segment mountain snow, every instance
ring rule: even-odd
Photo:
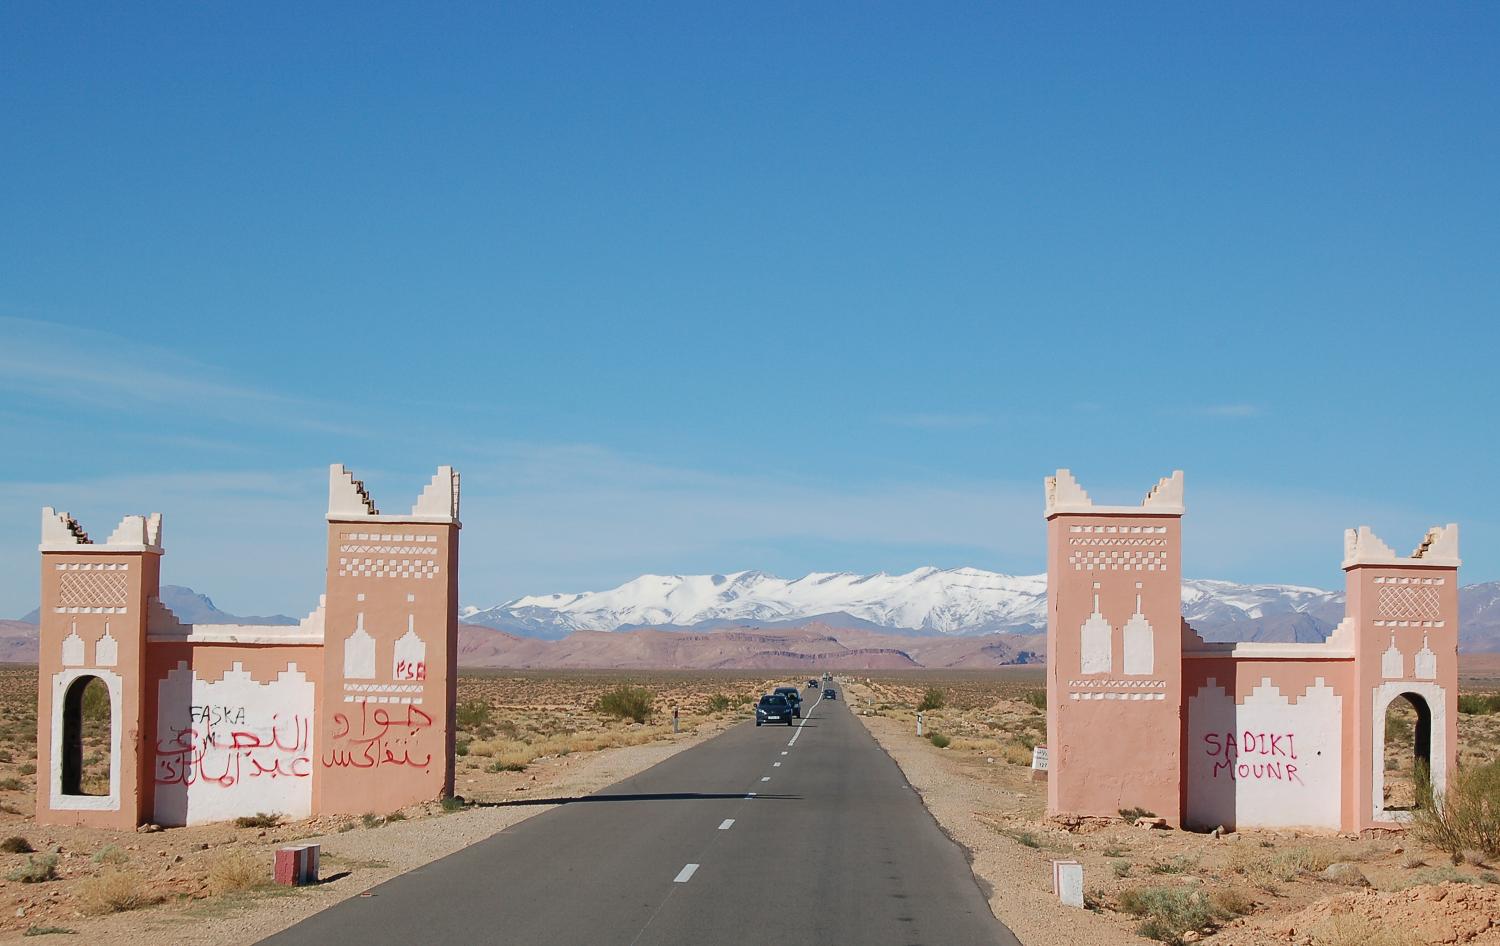
[[[772,623],[842,615],[886,629],[954,634],[1044,630],[1046,622],[1046,575],[1013,576],[971,568],[940,569],[926,566],[904,574],[814,573],[790,580],[754,570],[721,575],[676,576],[644,575],[609,591],[522,597],[491,608],[464,607],[461,620],[531,636],[555,638],[580,629],[605,631],[642,626],[690,628],[723,623]],[[1214,626],[1278,615],[1342,610],[1342,595],[1292,585],[1242,585],[1224,581],[1188,580],[1183,587],[1184,613],[1188,620]]]

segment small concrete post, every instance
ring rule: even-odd
[[[920,738],[923,734],[924,717],[922,712],[918,712],[916,716],[916,735]]]
[[[279,885],[296,886],[318,882],[319,876],[320,844],[309,844],[279,848],[274,854],[274,881]]]
[[[1080,908],[1084,907],[1083,884],[1083,865],[1075,860],[1053,860],[1054,882],[1054,893],[1064,905]]]
[[[680,730],[679,719],[679,709],[674,706],[672,718],[673,730],[673,734],[678,734]]]

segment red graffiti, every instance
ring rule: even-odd
[[[421,733],[433,727],[433,718],[414,705],[407,705],[404,720],[399,714],[393,718],[390,711],[381,706],[371,707],[369,703],[361,701],[357,724],[344,713],[333,714],[333,740],[344,743],[324,752],[321,763],[326,767],[351,767],[365,769],[391,765],[425,769],[431,765],[432,754],[428,752],[415,759],[412,754],[413,748]]]
[[[1246,730],[1237,737],[1235,732],[1212,732],[1203,736],[1207,755],[1214,760],[1212,774],[1216,778],[1225,773],[1232,780],[1247,779],[1301,782],[1297,775],[1300,767],[1292,763],[1298,758],[1295,748],[1293,733],[1258,733]]]
[[[273,713],[269,735],[247,729],[214,730],[213,718],[222,721],[232,719],[243,726],[244,714],[242,709],[238,714],[193,714],[196,721],[192,726],[172,729],[169,738],[157,742],[154,781],[158,784],[215,784],[228,789],[246,778],[269,777],[308,778],[311,774],[311,723],[298,713],[284,720]]]
[[[414,661],[398,660],[395,664],[395,680],[424,681],[427,677],[425,661]]]

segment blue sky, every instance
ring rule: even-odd
[[[35,606],[37,509],[58,504],[104,535],[125,512],[166,514],[166,576],[240,612],[307,611],[320,588],[326,464],[348,463],[389,509],[409,504],[439,462],[464,473],[463,601],[606,587],[644,572],[904,570],[924,564],[1042,570],[1041,478],[1068,465],[1099,501],[1131,502],[1173,467],[1188,471],[1188,575],[1337,586],[1343,527],[1366,523],[1403,551],[1433,522],[1462,522],[1466,582],[1500,578],[1495,420],[1500,297],[1500,8],[1493,5],[1153,5],[1148,8],[982,4],[317,5],[117,4],[7,5],[0,17],[0,616]]]

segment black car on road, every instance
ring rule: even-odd
[[[791,707],[792,714],[796,717],[801,719],[801,705],[802,699],[800,691],[797,687],[791,686],[784,686],[774,689],[774,694],[781,695],[787,700]]]
[[[756,708],[756,726],[760,727],[764,723],[783,722],[790,727],[793,723],[792,707],[783,695],[777,694],[768,694],[762,696]]]
[[[837,700],[837,692],[832,688],[825,688],[822,695],[822,699],[833,700]]]

